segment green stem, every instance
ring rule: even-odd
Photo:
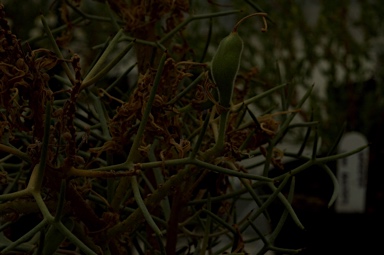
[[[27,43],[31,45],[34,45],[35,42],[41,40],[45,38],[45,36],[43,33],[42,35],[38,35],[30,38],[23,42],[22,41],[22,46],[26,45]],[[58,34],[58,33],[63,31],[63,30],[67,29],[69,25],[67,24],[66,24],[50,30],[52,35]],[[70,24],[73,26],[78,24],[85,20],[81,17],[80,17],[73,20],[72,20]]]
[[[93,94],[95,93],[90,92],[88,95],[93,99],[94,105],[96,109],[98,114],[98,118],[100,122],[102,132],[102,136],[105,137],[106,140],[110,140],[111,138],[108,127],[108,123],[107,116],[108,116],[103,107],[102,103],[100,99]]]
[[[199,150],[204,137],[206,131],[210,120],[210,116],[208,113],[205,118],[204,122],[201,128],[197,128],[200,129],[200,133],[194,146],[192,151],[189,156],[191,158],[189,159],[194,159],[196,156]]]
[[[331,198],[328,204],[328,208],[330,208],[333,204],[338,196],[339,192],[339,184],[337,178],[332,171],[327,165],[323,164],[321,166],[330,177],[333,184],[333,190]]]
[[[144,200],[146,208],[150,211],[155,208],[162,199],[168,195],[171,190],[180,185],[189,174],[191,174],[191,168],[186,167],[173,176],[169,179],[150,196]],[[118,223],[107,231],[107,239],[115,238],[116,236],[125,232],[128,234],[134,233],[138,227],[142,226],[143,214],[139,207],[134,212],[130,214],[128,218]]]
[[[268,183],[268,185],[273,192],[269,197],[263,204],[263,205],[258,208],[249,218],[252,221],[256,220],[258,216],[260,216],[273,201],[275,201],[276,197],[280,194],[280,191],[284,188],[288,181],[290,177],[291,176],[286,176],[282,182],[280,184],[278,188],[275,187],[273,183]],[[240,231],[242,232],[246,230],[249,225],[249,222],[247,222],[240,227]]]
[[[206,222],[204,232],[204,236],[202,240],[202,247],[200,253],[201,255],[205,255],[206,253],[207,247],[208,249],[209,239],[210,239],[209,236],[211,232],[211,230],[212,218],[208,216]],[[211,211],[211,206],[210,193],[208,193],[207,207],[207,211]]]
[[[60,189],[60,193],[59,193],[57,209],[56,210],[56,214],[54,218],[54,221],[57,222],[61,220],[63,214],[64,202],[65,204],[66,186],[67,184],[65,179],[62,179]]]
[[[273,179],[266,177],[258,175],[249,174],[237,171],[232,170],[222,167],[215,165],[196,159],[195,159],[191,161],[191,164],[198,166],[217,172],[225,174],[232,176],[254,180],[266,182],[273,182]]]
[[[44,219],[49,220],[47,221],[51,223],[54,222],[54,218],[51,214],[42,197],[40,193],[40,191],[36,191],[34,190],[33,189],[32,194],[36,201],[36,203],[38,206],[44,218]]]
[[[230,223],[225,220],[224,220],[220,217],[211,211],[204,208],[204,209],[201,210],[206,213],[208,215],[216,222],[220,225],[222,226],[231,232],[231,233],[236,234],[236,231]]]
[[[216,142],[216,144],[218,152],[222,152],[220,151],[224,148],[226,137],[226,132],[228,119],[229,115],[229,111],[223,112],[220,116],[219,133],[218,138]]]
[[[138,149],[140,145],[146,126],[152,107],[157,91],[158,86],[159,86],[167,55],[166,51],[162,57],[160,61],[159,65],[150,94],[149,98],[144,111],[137,133],[135,137],[131,148],[129,154],[125,163],[128,164],[135,162],[139,156],[139,151]],[[130,177],[125,177],[121,179],[116,191],[115,195],[111,203],[112,208],[117,211],[119,208],[128,188],[130,181]]]
[[[25,234],[21,237],[2,250],[0,252],[2,254],[6,254],[7,251],[10,251],[14,248],[27,241],[31,238],[39,231],[45,227],[48,223],[48,219],[44,219],[32,229]]]
[[[130,178],[131,180],[131,184],[136,202],[143,215],[143,216],[149,225],[155,233],[158,236],[162,236],[161,230],[158,227],[151,216],[141,196],[139,188],[139,184],[138,184],[136,176],[134,176]]]
[[[202,19],[211,18],[229,15],[234,14],[241,12],[241,10],[230,10],[232,11],[227,11],[215,13],[204,14],[192,16],[188,18],[181,23],[177,26],[171,31],[159,40],[158,43],[161,44],[166,41],[170,38],[185,26],[189,23],[194,20]]]
[[[44,134],[42,143],[40,161],[38,171],[38,175],[36,180],[35,187],[36,191],[40,191],[43,180],[47,158],[49,141],[50,133],[51,110],[51,102],[48,102],[46,106],[45,115],[45,119]]]
[[[65,235],[67,239],[68,239],[81,250],[86,254],[89,255],[97,255],[97,254],[74,235],[61,221],[56,223],[55,222],[55,227],[64,235]]]
[[[288,84],[283,84],[278,86],[277,86],[266,91],[251,98],[247,99],[242,102],[232,106],[231,109],[232,112],[236,112],[240,110],[240,109],[245,106],[242,105],[248,105],[261,99],[284,87]]]
[[[160,167],[157,167],[153,169],[153,171],[156,183],[156,187],[158,187],[164,184],[165,180]],[[164,214],[166,220],[168,221],[170,216],[171,209],[170,204],[168,197],[165,197],[165,198],[161,203],[162,210]],[[149,160],[153,162],[156,161],[156,157],[154,151],[159,142],[160,141],[156,139],[152,145],[148,155]]]
[[[274,181],[279,181],[285,178],[286,175],[296,175],[313,165],[318,165],[325,164],[331,161],[333,161],[350,156],[363,150],[369,146],[370,145],[365,145],[354,150],[347,152],[334,155],[321,158],[317,158],[314,160],[309,159],[311,158],[301,156],[301,158],[309,160],[307,162],[294,169],[288,173],[283,174],[274,178]]]
[[[298,217],[296,213],[292,207],[291,204],[284,195],[280,192],[278,192],[278,197],[282,203],[286,208],[291,216],[292,219],[300,229],[304,230],[304,227]],[[274,191],[278,189],[273,185],[269,184],[273,192]]]
[[[30,191],[28,189],[24,189],[22,190],[7,194],[4,194],[0,195],[0,201],[2,201],[13,200],[17,198],[26,196],[30,195]]]
[[[131,42],[111,61],[106,64],[105,67],[100,70],[96,69],[94,69],[96,68],[100,68],[98,63],[100,62],[98,61],[95,66],[90,72],[84,80],[81,86],[83,88],[82,89],[87,87],[95,83],[106,75],[112,68],[116,66],[116,65],[130,50],[133,46],[135,42]],[[92,70],[94,70],[98,72],[96,73]],[[114,40],[112,40],[111,45],[113,41],[114,43]],[[101,58],[100,59],[105,55],[103,54]],[[106,52],[109,49],[107,48]],[[106,60],[102,60],[103,62]],[[89,75],[94,75],[92,76]]]
[[[297,112],[298,111],[292,111],[292,112],[286,119],[280,127],[280,130],[277,134],[273,139],[271,143],[273,147],[284,135],[285,135],[286,131],[294,117],[296,116]],[[314,86],[312,85],[307,91],[300,101],[298,103],[295,108],[297,110],[299,110],[311,94],[312,91]]]
[[[111,55],[113,49],[114,49],[123,33],[123,29],[120,29],[116,34],[106,49],[103,53],[100,58],[87,75],[84,79],[82,85],[82,89],[86,86],[90,85],[88,84],[87,84],[96,74],[100,72],[100,70],[103,70],[108,57]]]
[[[202,159],[208,161],[213,157],[220,154],[224,148],[225,143],[227,123],[229,114],[229,110],[220,115],[219,128],[218,137],[214,146],[206,151],[203,155]]]
[[[31,161],[28,155],[15,148],[13,148],[3,144],[0,144],[0,151],[2,151],[17,156],[22,159],[29,163],[31,162]]]
[[[171,105],[179,101],[180,97],[181,98],[194,87],[202,80],[202,78],[206,76],[207,74],[207,72],[203,72],[190,84],[181,92],[173,98],[168,102],[166,103],[170,105]]]
[[[135,164],[134,166],[140,169],[147,169],[164,166],[168,166],[185,165],[190,164],[208,169],[212,171],[238,177],[265,182],[273,182],[276,178],[274,179],[258,175],[250,174],[242,172],[232,170],[212,164],[206,162],[198,159],[192,158],[181,158],[183,159],[178,159],[163,161],[149,162],[145,163]]]
[[[53,49],[56,54],[60,59],[64,59],[64,58],[56,42],[45,18],[42,14],[41,16],[41,18],[43,25],[43,26]],[[69,67],[65,61],[63,61],[61,65],[72,84],[74,84],[74,77]]]
[[[287,218],[289,214],[288,210],[286,209],[285,209],[281,216],[279,221],[276,226],[269,238],[269,241],[273,244],[278,236],[282,229],[285,224]],[[296,180],[295,181],[295,176],[293,176],[289,190],[288,196],[287,198],[290,203],[292,203],[294,195]]]

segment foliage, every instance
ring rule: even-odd
[[[203,13],[189,5],[189,1],[157,1],[148,6],[145,1],[109,1],[105,3],[73,1],[54,2],[53,9],[61,23],[51,29],[45,16],[41,15],[44,33],[21,42],[11,30],[2,5],[0,18],[1,118],[1,188],[0,203],[1,223],[0,248],[2,253],[18,252],[48,254],[68,252],[90,254],[143,254],[244,253],[248,250],[244,245],[261,239],[260,255],[270,250],[285,253],[296,253],[300,251],[275,247],[274,242],[288,216],[303,228],[291,204],[294,195],[295,175],[314,165],[320,165],[333,181],[335,189],[328,205],[333,203],[337,195],[337,181],[326,163],[352,154],[364,148],[342,154],[334,154],[338,138],[326,157],[318,157],[318,122],[310,120],[298,123],[293,121],[299,113],[305,116],[303,106],[311,94],[312,86],[305,86],[307,90],[299,99],[293,97],[294,85],[275,80],[255,89],[257,78],[270,76],[255,72],[253,60],[249,56],[260,53],[250,40],[244,38],[245,46],[239,74],[236,80],[230,109],[221,106],[216,86],[209,74],[210,47],[217,48],[219,42],[213,43],[218,35],[213,33],[215,19],[237,16],[233,23],[250,13],[263,11],[248,0],[245,12],[207,2],[213,12]],[[268,218],[268,205],[277,201],[284,205],[277,227],[266,234],[254,223],[262,214]],[[287,134],[296,129],[306,130],[299,152],[282,152],[278,147]],[[242,200],[250,198],[259,206],[242,218],[238,217],[235,209]],[[281,162],[283,155],[307,160],[304,164],[289,172],[284,171]],[[33,219],[34,224],[20,234],[16,224],[24,218]],[[311,156],[302,155],[310,134],[313,138]],[[272,178],[268,173],[273,166],[281,169],[280,175]],[[244,164],[244,160],[251,157],[261,171]],[[248,241],[243,233],[251,228],[253,235]],[[253,111],[254,107],[265,113],[259,116]],[[273,67],[274,77],[283,77]],[[286,186],[290,186],[288,194],[281,192]],[[257,32],[260,37],[268,38],[268,34]],[[295,75],[295,70],[285,70],[289,74]],[[203,21],[208,29],[200,28]],[[245,33],[240,25],[239,34]]]

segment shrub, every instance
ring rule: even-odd
[[[68,252],[90,254],[142,254],[243,253],[247,251],[246,244],[261,239],[260,255],[270,250],[296,254],[300,251],[275,247],[274,242],[288,216],[300,227],[304,229],[291,204],[294,195],[295,175],[315,164],[321,166],[334,182],[334,192],[329,205],[335,200],[337,193],[337,181],[326,163],[349,155],[361,149],[342,154],[333,154],[333,148],[327,157],[317,157],[317,121],[292,122],[311,94],[311,85],[300,100],[293,102],[290,84],[277,84],[253,96],[250,84],[256,73],[241,67],[227,92],[234,91],[230,107],[220,105],[220,95],[226,92],[210,76],[210,62],[204,62],[212,57],[209,48],[218,46],[210,42],[213,20],[219,17],[246,16],[238,10],[197,14],[189,7],[188,1],[159,1],[149,7],[139,0],[126,5],[124,1],[110,1],[97,8],[85,4],[82,9],[77,2],[63,1],[60,10],[62,24],[51,30],[45,17],[40,16],[46,34],[31,38],[22,43],[10,29],[2,5],[0,21],[1,33],[0,67],[1,71],[1,181],[0,210],[2,218],[1,252],[48,254]],[[305,147],[311,133],[314,141],[312,155],[308,157],[299,152],[283,152],[278,145],[292,129],[308,130],[300,146]],[[263,215],[268,219],[268,205],[277,201],[284,205],[278,224],[268,232],[264,232],[254,221]],[[190,24],[200,20],[208,22],[208,38],[200,31],[196,31],[196,47],[189,45],[186,34]],[[282,161],[283,155],[306,160],[303,164],[289,172],[284,171]],[[240,218],[236,209],[243,199],[251,199],[256,208]],[[260,105],[267,105],[271,108],[262,114],[253,111]],[[280,168],[280,174],[273,178],[268,175],[271,167]],[[95,49],[81,47],[83,35]],[[252,235],[246,239],[244,232],[251,228]],[[255,164],[248,166],[243,162],[250,158]],[[278,107],[273,104],[277,97],[282,99]],[[257,6],[251,5],[255,9],[248,12],[262,12]],[[265,26],[268,15],[261,14]],[[63,51],[72,47],[80,52]],[[281,192],[289,185],[289,193]],[[97,46],[99,39],[107,40]],[[250,49],[252,45],[247,44],[243,47]]]

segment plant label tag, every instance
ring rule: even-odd
[[[365,148],[364,150],[345,158],[337,160],[337,176],[339,183],[339,195],[336,201],[335,208],[336,212],[341,213],[364,213],[365,211],[368,166],[369,148]],[[367,139],[361,134],[357,132],[351,132],[344,135],[341,140],[339,146],[339,152],[342,153],[347,152],[362,146],[367,145]]]

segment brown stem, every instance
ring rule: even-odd
[[[90,231],[99,231],[105,228],[106,227],[106,223],[98,217],[91,206],[89,205],[72,185],[68,185],[67,190],[67,200],[71,202],[71,206],[74,213],[86,226]]]
[[[181,196],[180,187],[178,187],[175,192],[172,200],[172,204],[170,216],[168,223],[167,231],[166,250],[166,254],[171,255],[177,254],[176,253],[177,238],[178,230],[178,225],[180,217],[180,213],[183,206],[182,204],[182,200]]]

